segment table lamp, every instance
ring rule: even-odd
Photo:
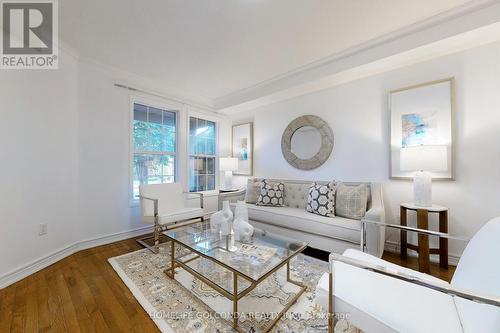
[[[223,157],[219,159],[219,166],[220,170],[225,172],[225,177],[224,184],[221,190],[225,191],[229,191],[233,190],[232,185],[232,175],[233,171],[237,171],[238,169],[238,160],[237,158],[229,157]]]
[[[402,148],[400,151],[400,167],[401,171],[417,171],[414,176],[414,204],[417,206],[428,207],[432,206],[432,176],[430,172],[446,171],[448,167],[447,145],[421,145],[418,146]]]

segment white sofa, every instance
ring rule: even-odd
[[[355,220],[342,217],[325,217],[310,213],[305,210],[306,206],[309,187],[312,181],[306,181],[267,179],[271,182],[283,182],[285,186],[284,207],[258,206],[247,202],[249,217],[255,227],[275,233],[280,233],[299,240],[308,242],[310,247],[330,252],[343,253],[346,249],[353,248],[360,249],[363,230],[362,225],[362,220]],[[381,183],[365,183],[369,188],[369,194],[367,200],[367,210],[363,219],[385,223],[385,215]],[[365,251],[378,257],[382,257],[385,239],[385,229],[367,222],[364,235],[365,241]],[[234,205],[237,200],[245,200],[245,190],[221,194],[221,201],[228,200]],[[343,184],[355,186],[363,183],[345,183]],[[250,181],[262,181],[262,179],[255,178]],[[326,184],[327,182],[316,181],[320,184]]]

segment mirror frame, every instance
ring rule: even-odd
[[[302,170],[309,170],[316,169],[327,161],[333,149],[334,141],[334,136],[332,130],[322,118],[312,115],[304,115],[293,120],[287,127],[282,135],[281,146],[282,153],[286,161],[295,168]],[[319,131],[321,138],[321,146],[318,152],[311,159],[301,159],[294,154],[291,150],[291,140],[294,133],[300,128],[305,126],[310,126],[315,128]]]

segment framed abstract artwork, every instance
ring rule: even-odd
[[[454,103],[454,78],[449,78],[391,91],[389,95],[391,126],[390,151],[390,175],[392,179],[408,179],[413,178],[414,172],[404,171],[401,167],[401,152],[406,148],[421,146],[439,146],[446,150],[447,165],[443,170],[431,172],[433,179],[454,179]]]
[[[253,123],[246,123],[244,124],[236,125],[232,127],[232,156],[238,158],[238,171],[233,173],[237,175],[253,176]]]

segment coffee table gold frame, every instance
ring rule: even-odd
[[[284,260],[271,270],[256,280],[215,259],[200,252],[164,234],[171,242],[171,267],[165,270],[165,274],[169,277],[175,280],[175,269],[178,267],[182,268],[214,289],[233,303],[233,314],[232,327],[237,331],[242,333],[245,332],[239,325],[238,316],[238,301],[258,286],[262,282],[286,264],[287,283],[288,282],[301,288],[298,292],[285,306],[278,314],[264,332],[269,332],[281,318],[306,290],[306,286],[299,282],[295,281],[290,278],[290,260],[305,249],[306,245],[301,246],[293,255]],[[223,267],[232,272],[233,276],[233,292],[229,292],[187,265],[187,263],[200,258],[205,258]],[[180,260],[185,256],[175,258],[175,245],[177,244],[191,252],[197,255],[184,261]],[[250,282],[250,286],[238,293],[238,282],[237,280],[239,276]]]

